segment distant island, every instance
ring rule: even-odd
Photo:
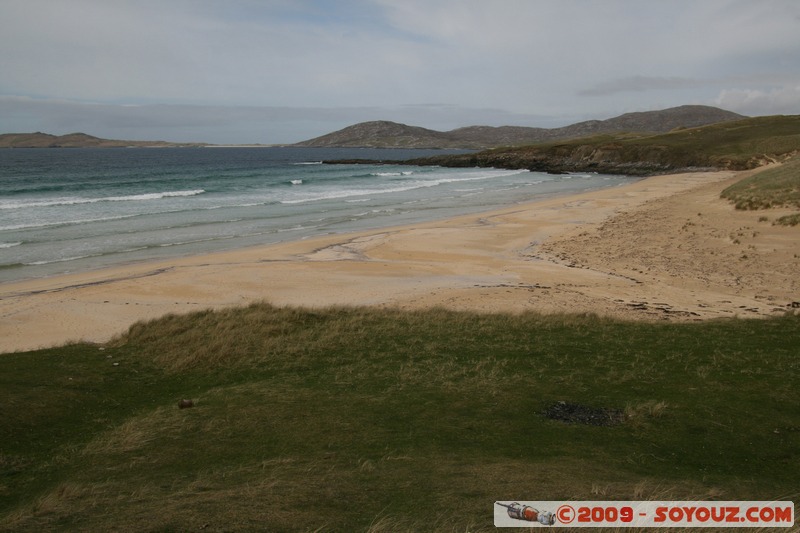
[[[84,133],[74,133],[58,136],[40,132],[33,133],[16,133],[0,134],[0,148],[103,148],[136,147],[193,147],[208,146],[204,143],[179,143],[163,141],[142,141],[112,140],[95,137]]]
[[[295,146],[316,147],[414,148],[483,149],[505,146],[521,146],[567,139],[572,139],[602,134],[614,134],[623,132],[656,134],[669,132],[677,129],[690,128],[742,119],[748,117],[714,107],[697,105],[687,105],[658,111],[627,113],[611,119],[586,121],[559,128],[545,128],[510,126],[493,127],[487,126],[471,126],[443,132],[386,121],[376,121],[360,123],[341,130],[295,144]]]

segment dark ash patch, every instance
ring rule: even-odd
[[[597,426],[611,426],[621,424],[624,418],[623,411],[618,409],[604,408],[595,408],[584,405],[560,401],[553,404],[542,413],[546,418],[563,422]]]

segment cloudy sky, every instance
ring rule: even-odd
[[[584,120],[687,104],[713,105],[748,115],[800,114],[800,2],[793,0],[0,0],[0,133],[42,131],[57,134],[81,131],[102,137],[224,143],[285,143],[314,137],[357,122],[384,119],[441,130],[476,124],[554,127]]]

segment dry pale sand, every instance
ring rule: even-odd
[[[784,211],[740,212],[718,196],[723,188],[746,174],[727,172],[658,176],[620,187],[554,199],[435,222],[348,235],[335,235],[284,244],[0,285],[0,352],[18,351],[76,341],[104,342],[126,330],[134,322],[164,315],[265,301],[278,305],[325,306],[340,304],[422,308],[431,306],[486,311],[588,312],[630,319],[700,320],[721,317],[763,317],[795,310],[800,301],[800,227],[774,226],[760,217],[778,218]]]

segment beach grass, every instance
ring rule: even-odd
[[[792,226],[797,226],[800,222],[800,213],[797,214],[787,215],[780,217],[776,219],[775,224],[779,225]]]
[[[258,305],[169,317],[133,326],[127,334],[104,346],[82,344],[0,356],[0,531],[235,531],[490,531],[495,500],[664,499],[790,500],[797,497],[800,472],[800,414],[798,410],[800,317],[684,323],[633,323],[589,316],[521,314],[481,314],[441,310],[407,311],[344,307],[314,310]],[[620,414],[603,425],[577,423],[545,416],[565,404]],[[191,408],[178,408],[181,399],[193,400]]]
[[[749,210],[766,209],[778,207],[800,208],[800,156],[795,156],[780,166],[771,168],[739,181],[722,191],[721,196],[733,202],[737,209]],[[786,225],[797,225],[800,215],[787,215],[776,220],[776,223]]]

